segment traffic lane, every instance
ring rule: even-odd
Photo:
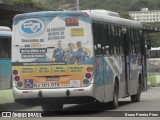
[[[150,88],[147,92],[143,92],[141,96],[141,101],[139,102],[134,102],[136,103],[131,102],[130,97],[125,98],[121,99],[119,99],[119,105],[118,109],[112,110],[109,104],[109,103],[104,104],[92,102],[92,103],[85,104],[72,106],[66,108],[65,106],[64,109],[64,110],[57,115],[64,116],[88,116],[92,117],[101,116],[119,116],[123,114],[122,112],[117,112],[120,111],[155,111],[160,111],[160,103],[159,105],[160,96],[159,91],[160,93],[160,87],[153,87],[155,88]],[[48,116],[55,116],[52,114],[48,114]],[[114,112],[111,112],[112,111]]]
[[[160,87],[151,87],[153,88],[149,88],[147,92],[143,92],[141,95],[141,101],[139,102],[132,103],[130,100],[130,97],[128,97],[124,99],[120,99],[120,103],[124,104],[122,103],[124,102],[128,102],[130,101],[131,103],[132,104],[128,104],[126,108],[125,105],[122,106],[115,110],[116,111],[160,111],[160,103],[159,105],[160,99]]]
[[[109,103],[105,104],[96,103],[94,102],[86,104],[78,105],[64,105],[64,110],[61,112],[57,114],[58,113],[53,113],[45,114],[43,115],[51,117],[54,116],[85,116],[89,117],[104,116],[108,115],[108,117],[111,113],[111,116],[119,116],[120,112],[109,112],[112,111],[160,111],[160,106],[159,102],[160,98],[160,93],[159,95],[160,88],[157,87],[149,89],[147,92],[142,93],[141,101],[140,102],[132,103],[130,99],[130,97],[128,97],[124,99],[120,99],[119,101],[119,105],[118,109],[114,110],[113,110],[110,108]],[[16,110],[21,111],[42,111],[42,107],[41,106],[33,107],[28,107],[30,106],[24,107],[21,106],[21,108],[17,103],[17,106],[11,106],[15,108],[11,108],[12,111]]]
[[[71,105],[67,107],[69,108],[64,108],[64,110],[60,112],[48,112],[43,114],[43,116],[51,117],[55,116],[54,117],[58,116],[71,117],[112,117],[110,116],[115,117],[124,116],[125,112],[121,112],[119,111],[118,113],[117,109],[115,110],[111,109],[111,107],[109,103],[104,104],[93,102],[91,103],[79,105],[75,105],[73,106]],[[126,106],[124,107],[126,107],[130,104],[134,104],[130,101],[123,101],[121,102],[120,100],[119,104],[119,108]],[[124,109],[123,111],[125,111]]]
[[[147,92],[143,92],[141,95],[141,101],[139,102],[131,102],[131,101],[130,97],[119,99],[119,107],[116,109],[112,110],[109,104],[110,103],[102,104],[97,104],[93,102],[88,104],[84,104],[79,106],[76,106],[69,108],[64,109],[64,111],[76,111],[74,110],[83,111],[105,111],[103,110],[110,111],[160,111],[160,103],[159,105],[160,99],[160,87],[153,87],[149,89],[148,90]]]
[[[119,108],[115,110],[113,110],[108,107],[104,106],[104,104],[96,104],[92,102],[92,103],[80,105],[65,105],[64,110],[60,113],[45,114],[44,118],[29,118],[29,120],[36,120],[34,119],[43,120],[49,120],[53,119],[60,120],[84,119],[88,120],[92,119],[92,120],[96,119],[103,120],[142,120],[151,120],[149,119],[155,120],[159,120],[160,118],[158,117],[118,117],[121,110],[122,111],[153,111],[160,111],[160,103],[159,105],[160,96],[159,91],[160,93],[160,88],[155,88],[157,87],[149,89],[147,92],[142,93],[141,102],[136,103],[132,103],[129,97],[124,99],[120,99],[119,102]],[[21,111],[42,111],[41,105],[36,107],[34,107],[25,109],[21,109]],[[109,114],[116,116],[114,117],[105,117]],[[12,120],[15,120],[20,119],[22,118],[12,118]],[[28,120],[28,118],[23,118],[26,119]],[[9,120],[8,118],[5,120]],[[74,112],[75,111],[77,112]]]

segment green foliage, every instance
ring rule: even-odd
[[[42,9],[46,10],[48,8],[44,6],[43,6],[41,2],[32,0],[13,0],[14,5],[16,5],[28,7],[33,8]]]
[[[160,35],[157,31],[157,33],[153,33],[146,36],[146,40],[147,39],[151,40],[151,46],[154,47],[160,47]],[[160,22],[156,22],[154,23],[143,23],[143,26],[147,28],[154,29],[155,29],[155,28],[160,30]]]

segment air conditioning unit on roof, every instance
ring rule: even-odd
[[[102,14],[116,17],[120,17],[120,16],[117,12],[109,11],[101,9],[97,9],[93,10],[81,10],[84,12],[90,12],[98,14]]]

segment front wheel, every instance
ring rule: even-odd
[[[44,104],[43,103],[42,108],[44,112],[50,111],[51,112],[56,111],[54,112],[61,111],[63,110],[63,104],[53,104],[55,105],[51,104]]]
[[[134,102],[139,102],[140,101],[141,91],[141,87],[140,80],[138,81],[137,90],[137,94],[133,95],[131,95],[131,101]]]

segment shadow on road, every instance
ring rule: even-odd
[[[118,108],[117,110],[112,109],[110,105],[110,103],[105,103],[105,104],[94,102],[92,102],[90,103],[79,105],[72,106],[68,107],[65,107],[63,111],[59,112],[49,112],[43,113],[42,111],[42,115],[45,117],[51,117],[68,116],[66,117],[75,116],[84,116],[88,117],[92,116],[93,117],[102,116],[106,117],[106,115],[109,116],[113,116],[118,117],[122,113],[118,112]],[[30,108],[30,106],[26,106],[18,103],[8,103],[6,104],[0,104],[0,111],[17,111],[17,110],[19,111],[24,110],[25,113],[25,109]],[[129,104],[134,104],[130,101],[120,101],[119,104],[119,108],[122,107],[123,107]],[[32,109],[31,111],[33,112]]]
[[[0,111],[14,111],[24,109],[29,108],[29,106],[25,106],[21,104],[17,103],[8,103],[4,104],[0,104]]]
[[[110,105],[110,103],[106,103],[104,104],[95,102],[91,102],[93,103],[89,103],[80,105],[71,106],[73,107],[66,108],[62,111],[60,112],[51,112],[43,113],[43,116],[69,116],[67,117],[72,116],[88,116],[86,117],[93,116],[91,117],[96,116],[94,117],[99,116],[105,115],[103,116],[105,117],[107,113],[107,116],[116,116],[114,117],[118,116],[116,117],[120,116],[117,111],[113,109],[112,108]],[[119,104],[119,108],[123,106],[125,106],[129,104],[133,104],[132,103],[131,101],[120,101]]]

